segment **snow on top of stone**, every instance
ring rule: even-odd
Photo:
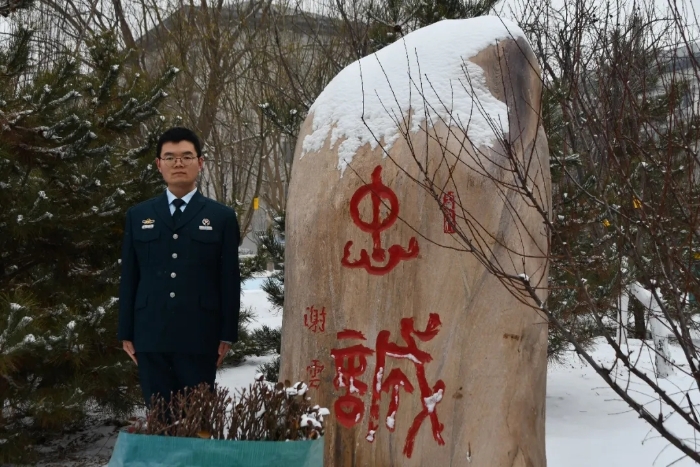
[[[429,128],[441,121],[468,129],[467,134],[474,146],[489,145],[495,136],[487,116],[504,131],[508,131],[507,106],[488,91],[482,68],[467,60],[502,39],[525,37],[523,31],[513,22],[492,15],[464,20],[445,20],[412,32],[400,40],[348,66],[336,76],[319,96],[310,109],[313,115],[312,132],[304,138],[301,156],[321,149],[329,135],[331,149],[339,142],[338,151],[339,158],[338,169],[343,173],[359,148],[368,143],[374,149],[381,140],[387,151],[401,135],[397,123],[411,114],[410,130],[416,132],[427,119]]]

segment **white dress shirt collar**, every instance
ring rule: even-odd
[[[184,211],[187,206],[194,195],[197,191],[197,188],[196,188],[181,198],[185,203],[180,210]],[[172,204],[173,199],[174,200],[178,198],[175,195],[171,193],[169,189],[166,189],[166,193],[168,200],[169,207],[171,208],[171,214],[174,210],[174,206]]]

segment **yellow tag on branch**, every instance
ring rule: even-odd
[[[610,227],[611,223],[606,219],[605,218],[602,222],[605,227]]]
[[[638,209],[642,207],[642,204],[640,200],[636,198],[634,198],[633,201],[633,205],[635,209]]]
[[[253,201],[253,208],[254,210],[258,210],[259,208],[259,198],[257,197],[255,197]]]

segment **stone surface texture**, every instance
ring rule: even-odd
[[[325,466],[396,466],[545,467],[545,405],[547,324],[528,298],[510,292],[504,283],[483,265],[485,260],[511,275],[526,274],[541,299],[546,298],[548,236],[541,215],[521,193],[504,185],[513,182],[513,160],[524,172],[543,211],[549,214],[551,191],[546,138],[539,119],[541,88],[539,68],[526,39],[502,39],[474,56],[464,58],[481,67],[490,93],[508,105],[507,146],[495,136],[492,145],[473,148],[464,138],[464,128],[437,122],[397,139],[386,154],[368,144],[361,146],[341,177],[337,152],[328,142],[321,150],[301,156],[304,136],[312,132],[313,114],[302,126],[294,162],[287,209],[285,300],[283,326],[281,379],[314,381],[309,393],[314,403],[331,409],[327,419]],[[457,233],[445,233],[445,215],[438,202],[446,191],[455,193]],[[396,244],[406,253],[391,271],[381,273]],[[360,261],[363,248],[376,271],[342,265]],[[482,256],[465,251],[465,238],[477,246]],[[398,202],[398,215],[392,226],[380,226],[394,211]],[[377,192],[377,167],[382,167],[379,176],[387,191]],[[384,261],[375,252],[377,239],[386,251]],[[361,400],[363,414],[353,413],[353,400]],[[416,431],[412,449],[406,445],[412,428]],[[360,221],[351,216],[354,195]],[[390,402],[399,396],[395,416]],[[438,192],[437,201],[426,186]],[[353,345],[357,356],[347,356]],[[512,148],[509,160],[505,146]]]

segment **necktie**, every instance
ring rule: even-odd
[[[175,207],[175,210],[172,215],[173,223],[175,225],[177,225],[180,218],[182,214],[182,210],[180,208],[186,204],[184,200],[177,198],[172,201],[172,203]]]

